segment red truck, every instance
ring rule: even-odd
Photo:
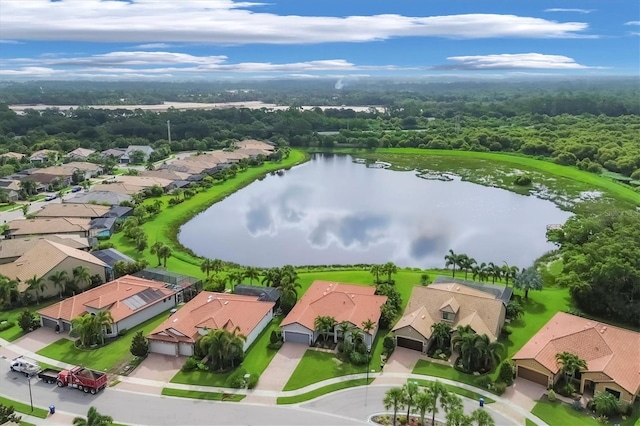
[[[106,373],[92,370],[82,367],[75,367],[69,370],[63,370],[58,373],[56,383],[58,387],[71,387],[88,393],[95,394],[107,386],[107,377]]]

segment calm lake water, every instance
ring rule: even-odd
[[[392,261],[400,266],[439,267],[444,265],[444,256],[450,248],[457,253],[465,253],[481,262],[507,263],[522,267],[529,266],[538,256],[555,247],[545,241],[546,224],[562,224],[572,214],[561,210],[551,202],[502,190],[462,181],[456,177],[451,181],[418,179],[415,172],[402,172],[370,167],[353,162],[351,155],[314,155],[311,161],[287,171],[281,176],[269,176],[248,186],[209,208],[182,227],[179,237],[181,243],[199,255],[253,266],[268,267],[286,265],[381,263]]]

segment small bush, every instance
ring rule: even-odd
[[[475,382],[477,386],[484,389],[489,389],[489,388],[492,383],[492,382],[491,378],[487,375],[479,377]]]
[[[254,386],[257,386],[259,379],[260,376],[258,374],[252,373],[249,378],[247,382],[247,387],[248,389],[252,389],[256,387]]]
[[[531,177],[527,175],[520,175],[514,180],[514,184],[520,186],[527,186],[531,185],[532,181]]]
[[[604,415],[600,415],[596,420],[599,424],[607,424],[608,422],[608,417]]]
[[[506,326],[502,328],[501,332],[501,336],[504,338],[506,338],[512,334],[512,330],[511,330]]]
[[[631,404],[625,403],[621,403],[619,407],[619,414],[621,415],[630,416],[633,412],[633,407]]]
[[[239,389],[244,388],[245,382],[244,375],[248,372],[243,368],[238,368],[231,374],[230,374],[225,383],[227,387]],[[256,381],[257,384],[257,378]]]
[[[367,359],[366,355],[364,355],[356,351],[352,351],[349,355],[349,360],[352,364],[357,365],[363,365],[367,363]]]
[[[559,388],[558,392],[562,395],[567,397],[571,397],[575,391],[575,386],[570,383],[565,384]]]
[[[125,328],[118,330],[118,336],[121,337],[125,336],[128,331],[129,330]]]
[[[404,426],[405,425],[407,424],[407,417],[403,415],[399,416],[398,415],[396,419],[399,424]]]
[[[507,385],[503,382],[496,382],[492,387],[492,391],[496,394],[500,396],[501,395],[506,391]]]
[[[508,386],[511,386],[513,383],[513,368],[510,361],[505,361],[500,364],[499,374],[498,377],[498,381],[503,382]]]
[[[15,324],[14,322],[10,321],[7,321],[0,323],[0,331],[4,331],[14,326]]]
[[[555,391],[552,389],[550,389],[547,394],[547,397],[550,402],[554,402],[558,399],[557,398]]]
[[[383,353],[389,357],[394,351],[396,346],[395,341],[395,340],[392,335],[388,335],[384,337],[383,344]]]
[[[274,349],[277,350],[281,348],[283,344],[283,342],[282,341],[278,341],[275,343],[271,343],[266,346],[270,349]]]
[[[209,371],[209,369],[207,365],[201,362],[198,362],[197,365],[197,369],[200,371]]]
[[[580,400],[574,400],[572,404],[572,408],[576,411],[582,411],[584,407],[583,406]]]
[[[183,372],[188,372],[195,371],[198,367],[198,362],[193,357],[189,357],[185,362],[181,368],[182,373]]]

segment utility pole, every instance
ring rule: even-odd
[[[31,383],[32,375],[29,375],[27,376],[29,388],[30,401],[31,411],[32,413],[34,409],[33,406],[33,401],[32,394]]]
[[[171,133],[170,120],[167,120],[167,125],[168,141],[170,145],[171,143]]]

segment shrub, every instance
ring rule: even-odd
[[[357,365],[362,365],[366,364],[367,360],[367,356],[360,353],[356,351],[352,351],[349,355],[349,360],[352,364]]]
[[[198,363],[195,358],[191,357],[189,357],[185,362],[181,368],[182,373],[183,372],[190,372],[196,370],[198,366]]]
[[[619,407],[619,414],[622,415],[630,416],[631,415],[633,411],[633,407],[631,404],[625,403],[621,403]]]
[[[133,338],[131,342],[130,352],[135,356],[144,358],[148,355],[150,347],[148,339],[144,336],[143,331],[138,331]]]
[[[552,389],[550,389],[547,394],[547,397],[550,402],[554,402],[558,399],[557,398],[555,391]]]
[[[608,417],[604,415],[601,415],[596,419],[599,424],[607,424],[608,422]]]
[[[570,383],[567,383],[560,387],[559,392],[562,395],[567,397],[571,397],[575,391],[575,386]]]
[[[397,416],[397,421],[400,425],[404,425],[403,426],[407,424],[407,417],[404,415],[400,415],[402,416]]]
[[[396,346],[395,341],[395,340],[392,335],[388,335],[384,337],[383,344],[383,353],[388,356],[387,357],[391,355],[394,351]]]
[[[277,332],[274,330],[272,330],[270,336],[270,343],[273,344],[277,343],[280,339]]]
[[[21,314],[18,320],[18,324],[24,333],[31,331],[39,326],[39,325],[36,321],[35,315],[29,310],[25,309]]]
[[[125,336],[128,331],[129,330],[125,328],[118,330],[118,336],[121,337]]]
[[[514,184],[520,186],[527,186],[531,185],[532,181],[530,176],[526,175],[520,175],[514,180]]]
[[[247,388],[249,389],[253,389],[258,383],[260,375],[253,373],[251,373],[249,378],[248,379],[247,384]]]
[[[336,349],[338,353],[342,353],[344,350],[344,344],[343,342],[339,342],[336,347]]]
[[[198,362],[197,365],[197,369],[200,371],[209,371],[209,369],[207,365],[201,362]]]
[[[243,368],[237,368],[234,372],[230,374],[225,383],[227,387],[240,389],[245,387],[245,382],[244,375],[246,374],[246,370]],[[257,384],[257,379],[256,382]]]
[[[501,331],[501,337],[506,338],[512,334],[512,331],[507,327],[503,327]]]
[[[477,386],[484,389],[488,389],[492,383],[491,379],[487,374],[483,376],[479,377],[475,382]]]
[[[595,411],[595,401],[592,399],[588,401],[586,406],[588,410],[593,411]]]
[[[500,396],[501,395],[506,391],[507,385],[503,382],[496,382],[492,387],[492,391],[496,394]]]
[[[498,381],[503,382],[508,386],[511,386],[513,383],[513,368],[509,360],[507,360],[500,364],[500,367],[498,377]]]
[[[572,408],[576,411],[581,411],[583,410],[583,406],[580,400],[574,400],[572,404]]]
[[[15,324],[14,322],[10,321],[5,321],[1,323],[0,324],[0,331],[4,331],[14,326]]]

